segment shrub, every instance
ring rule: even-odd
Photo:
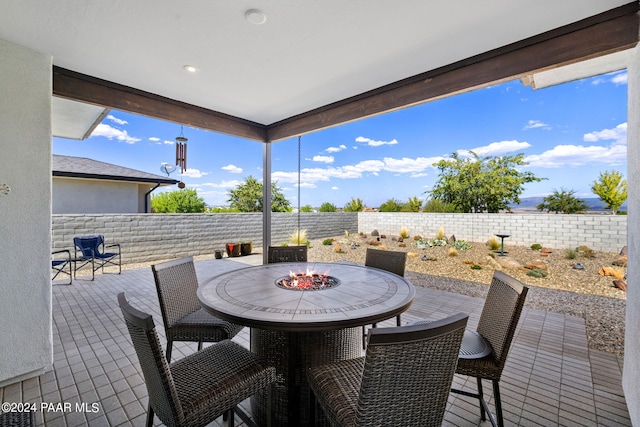
[[[297,230],[293,233],[289,235],[289,243],[291,243],[295,245],[300,245],[309,246],[310,243],[306,235],[306,229],[302,229],[304,230]]]
[[[333,240],[331,239],[327,239],[323,240],[322,244],[325,245],[331,245],[333,244]]]
[[[481,266],[477,264],[473,264],[472,266],[471,264],[471,269],[476,270],[481,270],[482,268]]]
[[[470,244],[463,240],[457,240],[453,243],[453,247],[458,250],[467,250],[471,248],[472,247]]]
[[[401,227],[399,236],[404,239],[408,238],[409,236],[409,231],[407,227],[406,226],[402,226],[404,227]]]
[[[379,246],[381,243],[379,241],[375,240],[372,240],[368,242],[369,245],[374,246]]]
[[[537,269],[533,269],[529,271],[528,270],[527,275],[530,276],[538,278],[544,278],[547,276],[547,272],[543,270]]]
[[[497,237],[495,236],[491,236],[493,237],[490,237],[487,243],[489,249],[494,250],[494,251],[500,249],[500,242],[499,242]]]
[[[542,249],[542,245],[541,245],[537,243],[536,243],[532,245],[531,244],[531,249],[534,250],[538,250]]]
[[[422,240],[422,236],[418,235],[417,235],[413,237],[414,241]]]
[[[453,257],[458,256],[458,251],[457,249],[452,247],[453,248],[449,248],[448,253],[449,256]]]
[[[576,258],[578,253],[576,249],[571,248],[567,248],[565,251],[565,258],[570,259],[574,259]]]
[[[439,240],[443,240],[445,236],[444,228],[442,227],[440,227],[438,231],[436,239]]]

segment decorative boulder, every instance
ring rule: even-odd
[[[528,262],[525,267],[526,268],[530,270],[541,270],[545,271],[548,270],[548,267],[546,263],[545,263],[541,260],[533,260],[529,262]]]

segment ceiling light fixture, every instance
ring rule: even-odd
[[[194,73],[198,72],[198,68],[192,65],[185,65],[184,64],[183,69],[187,71],[187,72]]]
[[[260,25],[266,22],[267,18],[265,13],[263,11],[256,9],[250,9],[245,12],[245,18],[251,23],[255,25]]]

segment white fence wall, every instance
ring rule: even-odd
[[[440,227],[443,227],[447,237],[453,235],[457,238],[473,242],[485,242],[495,234],[511,235],[505,241],[505,245],[531,246],[534,242],[550,248],[561,249],[585,245],[596,251],[617,252],[627,244],[627,217],[622,215],[514,214],[455,214],[433,213],[396,213],[368,212],[358,214],[358,231],[369,233],[374,229],[389,236],[397,236],[403,226],[407,227],[412,236],[419,235],[429,239],[434,238]]]

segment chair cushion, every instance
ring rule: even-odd
[[[357,410],[357,404],[365,358],[361,357],[337,362],[322,366],[312,368],[308,375],[309,385],[314,392],[319,403],[332,425],[349,426],[355,425]]]
[[[181,318],[166,330],[167,338],[176,341],[194,341],[215,342],[233,338],[238,333],[242,330],[243,326],[234,324],[215,317],[203,309],[200,309]]]
[[[206,424],[206,420],[210,420],[237,405],[250,396],[266,388],[276,380],[275,369],[266,365],[259,357],[232,341],[226,340],[210,346],[201,351],[188,356],[170,365],[171,372],[179,399],[185,416],[185,425],[194,426]]]

